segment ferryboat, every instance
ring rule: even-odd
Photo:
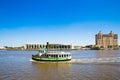
[[[32,59],[38,61],[70,61],[72,58],[71,53],[67,52],[59,51],[50,51],[43,49],[44,50],[39,50],[39,53],[35,55],[32,55]]]

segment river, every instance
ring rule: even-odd
[[[107,58],[111,59],[112,58],[116,58],[116,59],[120,57],[120,51],[118,50],[77,50],[69,51],[72,53],[73,59],[87,59],[88,61],[87,63],[73,63],[75,64],[70,63],[66,64],[62,63],[56,63],[46,62],[48,63],[32,62],[31,60],[31,56],[32,54],[36,54],[39,52],[37,51],[7,51],[1,50],[0,53],[0,80],[120,80],[120,62],[109,62],[109,61],[104,63],[100,62],[93,63],[89,62],[89,58],[90,59],[96,58],[97,59],[102,59]]]

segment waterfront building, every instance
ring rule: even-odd
[[[74,47],[72,48],[77,50],[82,49],[82,46],[72,46]]]
[[[95,37],[96,45],[100,47],[101,48],[114,48],[118,47],[118,34],[114,34],[112,31],[108,34],[104,34],[100,31],[99,33],[95,35]]]
[[[0,50],[7,49],[5,47],[1,46],[0,45]]]
[[[26,44],[25,47],[26,50],[37,50],[41,48],[46,48],[52,50],[70,50],[72,48],[71,45],[59,44],[49,44],[47,41],[47,44]]]

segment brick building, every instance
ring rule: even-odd
[[[104,34],[100,31],[99,33],[95,35],[95,37],[96,45],[97,45],[101,48],[114,48],[118,47],[118,34],[114,34],[112,31],[108,34]]]

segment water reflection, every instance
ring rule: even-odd
[[[108,58],[115,57],[119,57],[118,54],[118,50],[97,50],[96,53],[97,53],[96,56],[98,58]]]
[[[37,75],[43,79],[41,80],[57,80],[59,77],[59,80],[65,79],[67,75],[69,76],[70,71],[71,73],[71,64],[67,64],[61,63],[62,64],[56,63],[52,63],[48,62],[46,63],[32,62],[32,66],[34,67],[35,71],[34,72],[40,75]]]

